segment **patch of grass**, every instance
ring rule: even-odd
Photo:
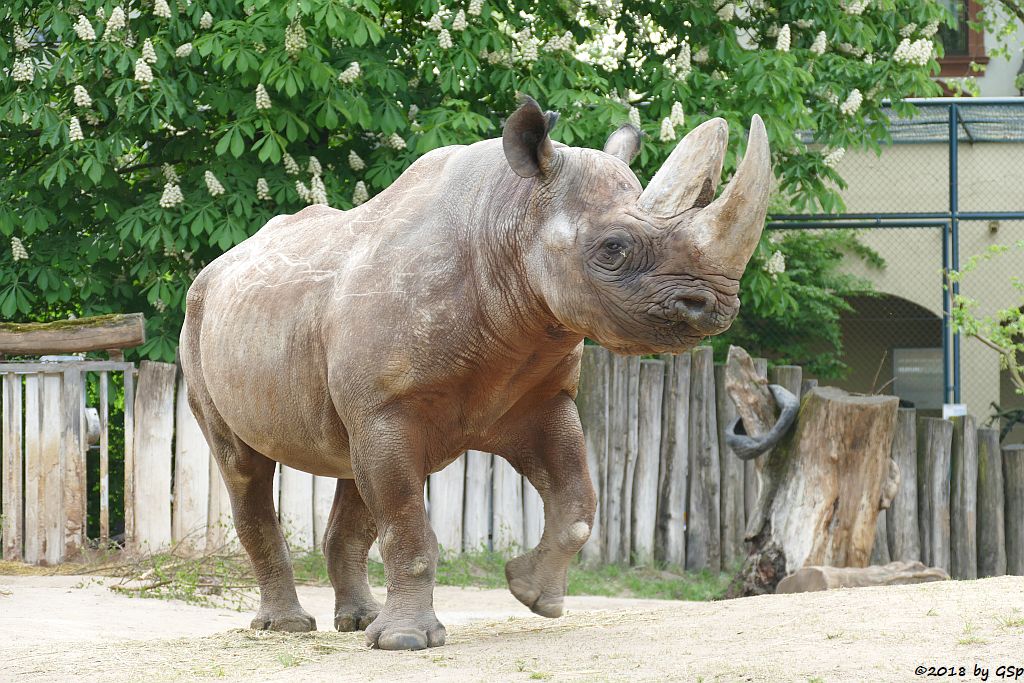
[[[837,639],[843,636],[843,632],[837,632],[833,633],[827,633],[826,635],[826,639],[831,640]]]
[[[965,622],[963,636],[958,640],[958,644],[963,645],[984,644],[988,641],[986,641],[975,634],[976,628],[972,622]]]
[[[544,680],[551,679],[553,675],[551,673],[535,671],[528,677],[532,680]]]
[[[1013,609],[1009,616],[997,617],[997,621],[1002,629],[1024,628],[1024,615],[1021,615],[1020,611],[1016,609]]]
[[[301,660],[293,654],[289,653],[280,653],[277,658],[283,667],[287,668],[296,666],[300,664]]]

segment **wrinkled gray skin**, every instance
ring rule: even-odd
[[[620,353],[680,352],[727,328],[737,313],[737,282],[763,225],[767,188],[767,145],[759,118],[754,120],[752,172],[741,170],[721,200],[703,210],[714,194],[725,146],[725,123],[715,119],[694,132],[676,148],[689,170],[667,163],[645,194],[627,164],[640,144],[637,130],[624,126],[601,151],[554,145],[546,134],[556,118],[528,99],[506,124],[503,139],[435,150],[415,162],[393,185],[365,205],[345,212],[318,205],[278,218],[203,269],[189,291],[180,353],[190,401],[227,483],[239,538],[251,558],[262,594],[253,629],[312,631],[316,623],[297,601],[288,551],[274,509],[271,486],[276,463],[339,480],[323,546],[336,596],[335,627],[342,631],[365,629],[368,644],[384,649],[415,649],[443,644],[446,632],[432,610],[432,589],[439,547],[424,510],[423,483],[468,448],[498,453],[529,478],[543,498],[546,520],[539,546],[506,564],[511,592],[536,614],[561,616],[568,564],[589,536],[595,509],[575,397],[584,335]],[[367,585],[367,550],[378,534],[387,577],[387,600],[381,607]]]

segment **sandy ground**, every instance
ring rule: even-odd
[[[906,681],[939,678],[915,673],[917,666],[956,667],[955,675],[940,676],[946,680],[1014,680],[1001,666],[1023,667],[1017,679],[1024,681],[1024,577],[762,597],[712,603],[569,597],[567,616],[553,621],[531,615],[505,591],[439,587],[435,593],[436,612],[449,629],[447,646],[410,654],[366,650],[362,635],[327,631],[297,635],[247,631],[250,614],[167,601],[127,598],[84,576],[0,576],[0,680],[98,680],[133,681],[217,679],[245,681],[346,681],[501,680]],[[300,587],[300,599],[322,628],[330,627],[333,597],[329,588]]]

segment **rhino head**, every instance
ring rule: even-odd
[[[626,124],[611,135],[602,151],[553,144],[548,135],[558,115],[544,112],[529,98],[506,122],[503,135],[504,154],[514,173],[537,182],[524,219],[534,237],[526,246],[526,266],[531,284],[560,324],[617,352],[630,354],[680,352],[693,347],[703,338],[727,330],[739,311],[738,282],[759,240],[765,220],[772,176],[766,131],[760,116],[753,116],[745,157],[725,190],[715,199],[728,139],[728,124],[719,117],[701,124],[681,140],[645,190],[628,165],[640,147],[640,131]]]

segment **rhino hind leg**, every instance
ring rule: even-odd
[[[530,431],[530,438],[516,437],[512,442],[532,444],[529,448],[509,452],[508,460],[529,479],[543,498],[545,521],[541,540],[535,548],[509,561],[505,568],[509,589],[517,599],[537,614],[546,617],[562,616],[569,564],[589,537],[596,507],[596,498],[588,473],[583,435],[575,403],[566,394],[562,394],[522,422],[522,429]]]
[[[366,629],[378,616],[382,606],[373,598],[369,588],[367,572],[367,557],[369,549],[377,535],[376,523],[365,504],[353,480],[339,479],[334,500],[323,541],[323,550],[329,576],[335,591],[335,629],[346,632]]]

